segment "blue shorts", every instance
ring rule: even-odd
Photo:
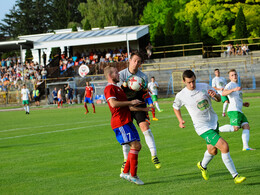
[[[117,141],[122,145],[135,141],[140,141],[140,138],[137,130],[132,122],[129,123],[118,128],[113,129],[116,135]]]
[[[149,105],[152,104],[153,104],[152,98],[150,97],[145,99],[145,103]]]
[[[61,102],[63,100],[59,98],[58,97],[58,102]]]
[[[93,101],[91,98],[85,97],[85,98],[84,102],[87,103],[91,103],[92,105]]]

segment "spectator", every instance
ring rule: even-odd
[[[47,69],[46,71],[44,67],[41,72],[42,78],[43,79],[47,79]]]
[[[146,46],[146,49],[148,58],[149,60],[152,54],[152,49],[153,47],[149,41],[147,48]]]

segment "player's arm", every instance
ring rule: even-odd
[[[111,106],[111,107],[115,108],[129,106],[134,106],[138,105],[142,103],[141,101],[136,99],[137,100],[127,101],[118,101],[114,98],[112,98],[108,100]]]
[[[221,96],[219,94],[212,90],[208,90],[208,93],[212,98],[213,99],[218,102],[222,101],[221,100]]]
[[[184,123],[185,125],[185,122],[182,118],[181,111],[174,108],[173,109],[175,114],[179,122],[179,127],[181,128],[185,128]]]
[[[143,108],[141,107],[129,106],[130,111],[140,111],[147,112],[152,110],[152,108],[150,107]]]
[[[237,87],[232,89],[227,90],[229,89],[224,89],[223,93],[222,91],[222,96],[226,96],[232,93],[232,92],[239,91],[243,88],[240,87]]]
[[[91,90],[91,96],[90,98],[92,101],[93,97],[93,90]]]

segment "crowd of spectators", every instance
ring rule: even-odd
[[[33,62],[33,61],[30,62],[26,61],[23,67],[21,67],[20,58],[10,57],[6,59],[2,59],[0,62],[0,91],[15,90],[20,90],[23,82],[30,82],[34,85],[35,85],[42,79],[46,79],[47,73],[47,71],[43,67],[38,64]]]
[[[59,66],[61,74],[65,71],[71,67],[75,66],[79,66],[82,64],[90,65],[106,63],[119,62],[129,61],[128,60],[127,48],[122,49],[121,47],[118,49],[113,49],[115,50],[109,49],[104,49],[103,52],[100,49],[96,50],[87,50],[80,52],[82,53],[77,52],[73,57],[67,57],[63,54],[61,55],[61,59],[59,63]]]
[[[245,55],[249,55],[249,51],[250,51],[247,44],[240,44],[242,45],[237,44],[234,46],[230,43],[226,46],[227,50],[224,52],[225,56],[231,56],[231,55],[235,56],[239,55],[240,56]]]

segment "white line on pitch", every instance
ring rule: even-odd
[[[76,130],[87,128],[91,127],[106,126],[111,125],[107,123],[107,124],[94,125],[90,126],[79,127],[75,128],[60,130],[53,131],[47,132],[38,133],[25,135],[22,135],[10,137],[0,138],[0,140],[12,139],[17,138],[26,137],[38,135],[48,134],[62,132]]]

